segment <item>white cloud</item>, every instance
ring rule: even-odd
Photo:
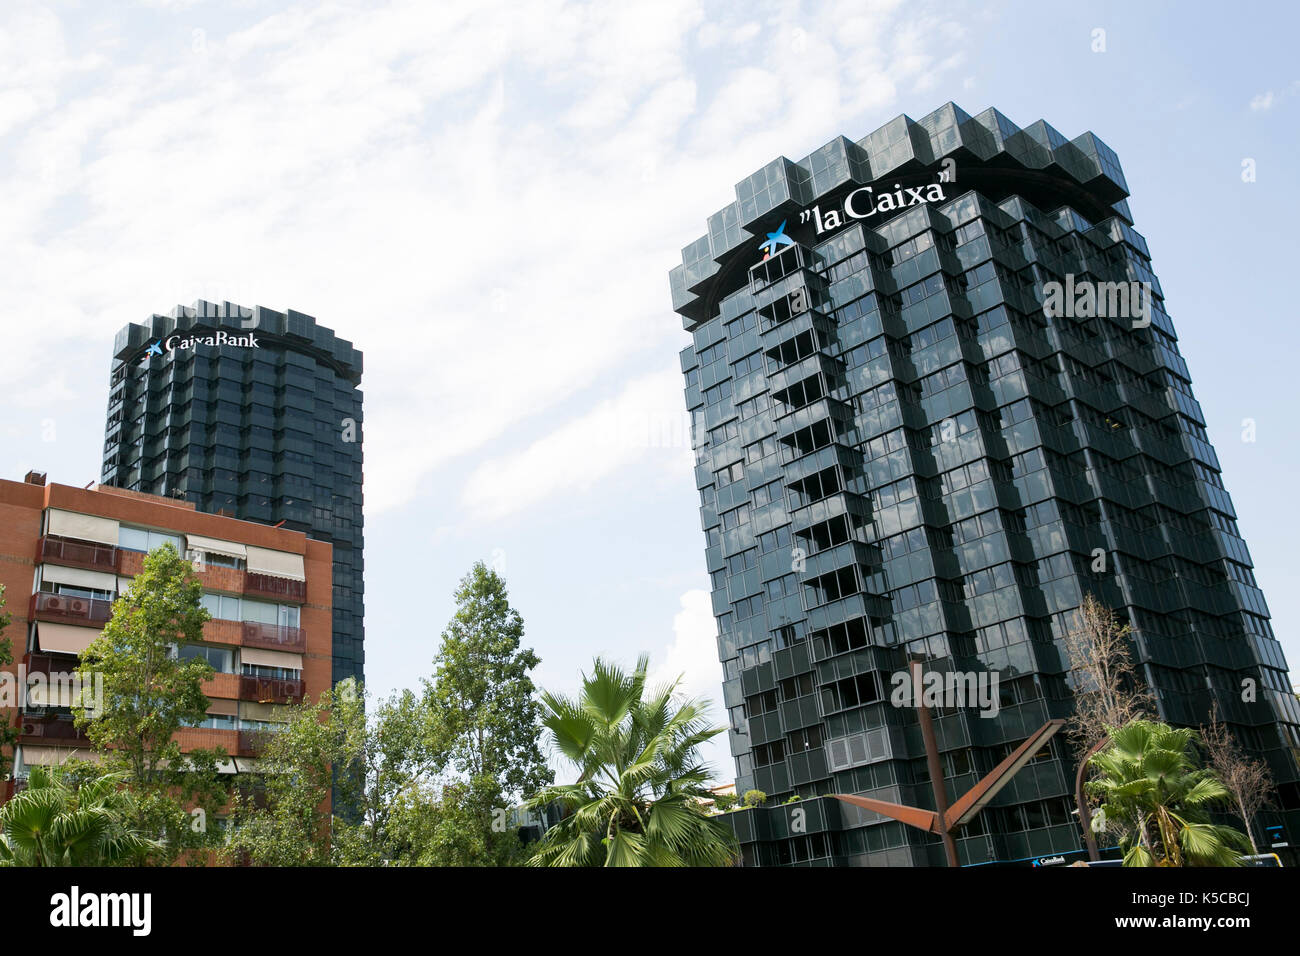
[[[1249,104],[1249,109],[1253,112],[1266,112],[1282,102],[1300,93],[1300,80],[1295,80],[1286,87],[1279,91],[1269,90],[1258,94],[1252,98]]]
[[[727,45],[735,47],[744,46],[756,38],[762,31],[762,24],[752,20],[741,23],[730,20],[709,20],[702,25],[698,31],[696,41],[701,50],[711,50]]]
[[[648,684],[655,687],[679,678],[678,692],[685,697],[706,699],[710,704],[709,717],[715,726],[728,726],[728,718],[722,696],[722,670],[717,651],[717,626],[712,614],[710,594],[702,589],[691,589],[681,595],[679,609],[673,619],[674,638],[664,654],[651,662]],[[702,760],[712,770],[715,781],[726,782],[733,780],[735,768],[728,741],[728,734],[724,732],[711,739],[699,749]]]
[[[581,496],[630,465],[670,467],[679,474],[689,474],[692,462],[689,440],[689,416],[680,405],[682,385],[679,369],[674,367],[630,381],[616,397],[599,402],[594,408],[515,453],[483,461],[466,480],[461,499],[467,521],[496,520],[530,508],[554,495]]]
[[[372,516],[407,503],[451,464],[475,479],[463,494],[477,514],[501,514],[506,496],[494,473],[513,475],[527,461],[537,488],[527,500],[608,477],[641,457],[630,449],[615,451],[612,465],[578,470],[570,459],[585,428],[576,398],[616,369],[664,394],[665,411],[681,411],[680,375],[655,372],[686,343],[668,303],[666,276],[681,247],[703,232],[707,215],[734,199],[731,185],[782,152],[797,158],[838,133],[870,129],[895,97],[887,41],[904,20],[898,5],[813,6],[795,16],[783,4],[757,5],[740,21],[712,18],[699,2],[478,4],[453,10],[402,0],[383,4],[237,8],[223,17],[134,10],[135,22],[77,20],[75,30],[36,6],[5,7],[0,20],[0,130],[8,165],[0,165],[9,314],[27,319],[6,328],[11,374],[0,387],[3,402],[54,380],[67,359],[46,348],[52,337],[86,342],[86,362],[66,379],[85,408],[102,408],[108,346],[118,327],[199,297],[307,311],[365,351],[367,511]],[[896,65],[910,77],[950,68],[955,35],[935,21],[936,51],[923,30],[900,33]],[[710,41],[728,52],[707,65],[690,59]]]
[[[784,93],[783,78],[776,73],[759,67],[749,66],[734,70],[713,100],[698,126],[699,142],[730,142],[742,137],[747,131],[764,128],[774,113],[783,113]],[[739,179],[748,172],[732,177]]]
[[[714,719],[725,722],[725,714],[721,697],[722,669],[718,658],[716,621],[713,616],[710,595],[703,589],[693,589],[681,594],[680,607],[673,620],[674,639],[656,665],[652,664],[648,682],[653,686],[682,677],[678,689],[684,696],[708,698],[712,704],[711,713]]]
[[[55,15],[32,4],[21,3],[10,9],[0,32],[0,137],[42,112],[53,107],[57,100],[57,86],[65,72],[71,68],[65,49],[61,25]]]

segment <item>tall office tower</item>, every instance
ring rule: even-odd
[[[364,676],[361,352],[304,313],[200,302],[120,329],[114,345],[102,480],[103,484],[190,500],[202,511],[280,525],[333,545],[333,681]]]
[[[1134,627],[1134,652],[1164,719],[1183,726],[1206,722],[1212,702],[1245,747],[1267,758],[1281,793],[1282,812],[1266,814],[1258,827],[1300,824],[1300,715],[1269,619],[1142,236],[1135,231],[1116,154],[1089,132],[1068,140],[1043,121],[1021,130],[993,109],[972,117],[950,103],[918,122],[903,115],[856,142],[839,137],[797,163],[781,157],[738,184],[736,202],[715,213],[669,277],[673,303],[693,341],[680,355],[697,442],[697,480],[739,792],[763,790],[767,808],[732,814],[747,864],[932,865],[945,861],[938,838],[820,796],[839,792],[934,808],[918,717],[897,679],[915,656],[931,671],[959,673],[989,693],[980,706],[941,706],[935,720],[949,799],[964,792],[1048,719],[1069,715],[1072,695],[1061,641],[1088,592]],[[956,838],[963,865],[1078,853],[1082,838],[1071,814],[1075,764],[1059,735]]]

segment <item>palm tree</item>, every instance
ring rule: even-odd
[[[61,768],[32,767],[27,787],[0,808],[0,866],[103,866],[135,861],[162,845],[137,833],[128,822],[135,816],[134,796],[121,786],[127,777],[122,773],[106,773],[74,786]]]
[[[1195,731],[1145,720],[1135,720],[1119,728],[1108,728],[1110,743],[1089,760],[1098,775],[1087,784],[1090,793],[1101,801],[1102,820],[1114,821],[1127,831],[1122,841],[1125,866],[1238,866],[1240,852],[1250,852],[1246,838],[1235,829],[1209,823],[1211,810],[1231,802],[1230,794],[1212,770],[1197,767],[1192,744],[1198,739]]]
[[[726,823],[705,813],[699,801],[708,797],[709,770],[700,762],[698,747],[724,730],[708,721],[706,700],[683,700],[676,694],[680,679],[646,692],[648,658],[642,656],[631,674],[597,657],[590,676],[584,675],[581,692],[574,698],[543,692],[544,723],[555,747],[580,770],[577,783],[547,787],[525,804],[531,810],[555,804],[565,813],[561,821],[545,834],[529,863],[538,866],[732,866],[737,858],[735,839]]]

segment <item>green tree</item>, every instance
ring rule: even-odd
[[[145,837],[135,827],[140,813],[131,792],[123,786],[128,776],[121,772],[102,773],[77,785],[60,767],[35,766],[30,773],[27,786],[0,809],[0,866],[108,866],[130,862],[163,850],[160,842]]]
[[[715,866],[735,864],[735,838],[722,818],[707,815],[699,802],[712,796],[706,787],[710,774],[699,758],[698,747],[724,730],[709,724],[706,701],[678,699],[678,680],[647,693],[646,686],[648,659],[642,656],[631,675],[597,657],[590,676],[583,675],[581,691],[575,698],[544,692],[545,725],[554,744],[579,770],[577,783],[547,787],[525,804],[534,810],[556,803],[565,815],[560,822],[546,833],[529,862],[540,866]]]
[[[719,812],[724,812],[732,810],[739,804],[739,800],[734,793],[717,793],[714,797],[714,809]]]
[[[507,808],[500,806],[499,793],[493,785],[480,783],[485,789],[476,792],[474,784],[459,778],[423,781],[397,795],[389,819],[389,842],[393,849],[389,862],[397,865],[420,866],[498,866],[522,864],[527,858],[526,848],[509,822]],[[493,821],[494,826],[483,826],[484,818]]]
[[[262,734],[257,774],[244,777],[233,799],[227,853],[234,860],[246,859],[259,866],[325,866],[345,862],[363,862],[366,858],[366,846],[359,826],[323,810],[335,784],[334,766],[361,766],[365,758],[367,729],[363,694],[350,678],[331,691],[323,692],[315,703],[308,701],[286,709],[287,722],[278,731]],[[343,805],[358,806],[362,804],[361,774],[338,774],[338,795]]]
[[[550,783],[554,778],[537,743],[541,732],[541,712],[530,673],[540,662],[534,651],[522,647],[524,627],[521,615],[510,605],[504,580],[479,561],[462,580],[455,594],[457,610],[442,636],[432,681],[425,681],[423,701],[427,712],[431,769],[449,780],[436,800],[441,833],[436,833],[432,844],[449,852],[439,860],[446,865],[507,864],[520,859],[518,837],[499,826],[506,806]],[[422,855],[428,861],[439,856],[427,848]]]
[[[1150,717],[1154,712],[1154,703],[1132,658],[1132,627],[1119,621],[1113,611],[1090,594],[1085,594],[1062,641],[1072,683],[1074,708],[1064,730],[1075,750],[1076,788],[1080,825],[1091,860],[1099,859],[1083,778],[1087,772],[1091,755],[1107,740],[1108,728],[1123,726],[1132,720]]]
[[[234,798],[227,855],[231,861],[273,866],[475,866],[504,865],[524,859],[522,844],[513,830],[491,826],[502,818],[500,792],[489,776],[477,777],[481,789],[458,775],[443,777],[429,749],[429,716],[420,698],[405,690],[367,711],[354,687],[345,682],[315,703],[307,702],[287,710],[288,721],[279,732],[265,734],[257,774]],[[355,767],[357,772],[337,776],[340,805],[358,808],[357,819],[322,812],[335,766]]]
[[[137,823],[142,831],[161,835],[164,851],[151,854],[147,863],[173,863],[184,850],[210,846],[214,837],[201,822],[214,817],[229,796],[216,767],[227,756],[221,748],[195,750],[183,755],[175,737],[177,730],[203,722],[210,702],[201,687],[214,671],[202,658],[178,660],[177,647],[202,640],[202,624],[211,617],[201,604],[202,587],[189,566],[169,543],[146,555],[142,570],[113,605],[113,615],[100,634],[81,655],[79,669],[85,686],[94,686],[94,675],[102,676],[103,697],[98,706],[77,707],[77,725],[83,728],[108,771],[121,771],[136,796]]]
[[[1110,743],[1091,758],[1090,764],[1097,776],[1086,784],[1091,795],[1097,798],[1102,822],[1118,821],[1125,832],[1122,842],[1125,866],[1239,866],[1238,855],[1251,847],[1245,836],[1233,828],[1210,823],[1211,811],[1231,804],[1231,795],[1212,770],[1199,767],[1195,755],[1196,731],[1145,720],[1136,720],[1109,731]]]
[[[11,758],[6,755],[6,751],[11,753],[18,740],[17,726],[7,713],[0,713],[0,780],[6,779],[10,768]],[[0,669],[13,663],[12,643],[10,638],[4,633],[12,619],[6,608],[5,585],[0,584]],[[12,703],[17,704],[25,689],[17,687],[16,680],[13,685],[16,695]],[[0,707],[0,711],[7,709],[17,709]]]
[[[356,756],[355,766],[361,769],[357,802],[362,811],[349,861],[356,864],[404,864],[418,853],[418,843],[411,842],[414,832],[406,819],[407,814],[419,811],[429,763],[427,732],[428,720],[422,701],[409,689],[392,696],[375,707],[370,718],[362,752]]]
[[[432,679],[425,679],[422,694],[404,691],[379,704],[367,715],[360,689],[345,682],[318,702],[290,709],[285,729],[268,737],[260,760],[259,787],[236,798],[230,849],[232,857],[269,865],[508,865],[526,858],[518,833],[503,824],[514,795],[534,792],[552,779],[537,742],[541,733],[540,710],[529,673],[539,662],[534,653],[521,647],[524,624],[509,602],[503,580],[479,562],[461,582],[456,593],[457,612],[444,632]],[[336,775],[338,806],[357,810],[346,819],[320,817],[333,766],[352,769]]]

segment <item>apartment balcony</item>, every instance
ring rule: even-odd
[[[244,774],[239,774],[234,781],[234,788],[240,799],[259,809],[266,809],[269,804],[265,783],[261,781]]]
[[[306,582],[231,568],[208,565],[194,573],[207,589],[229,593],[269,599],[287,603],[306,603]],[[145,553],[124,550],[119,552],[116,570],[122,576],[134,577],[142,571]]]
[[[70,675],[77,671],[80,662],[76,655],[62,654],[29,653],[22,658],[22,665],[28,677],[40,674],[48,682],[52,675]]]
[[[244,572],[239,569],[208,565],[195,570],[195,575],[207,590],[238,594],[244,589]],[[119,557],[118,573],[123,576],[134,577],[142,571],[146,553],[136,551],[122,550]]]
[[[233,729],[205,727],[182,727],[176,731],[173,739],[185,753],[200,749],[223,749],[227,755],[234,755],[237,742],[237,732]]]
[[[202,688],[205,695],[210,698],[237,699],[241,697],[242,679],[240,675],[229,673],[215,673],[211,678],[203,683]]]
[[[38,592],[32,596],[29,618],[37,620],[44,620],[79,625],[101,627],[112,618],[112,602],[106,600],[86,598],[43,592]]]
[[[306,640],[305,631],[299,627],[264,624],[256,622],[242,622],[241,643],[245,646],[290,652],[304,653],[306,649]]]
[[[236,754],[239,756],[252,757],[261,756],[270,732],[264,730],[238,730],[238,736]]]
[[[20,740],[31,739],[77,742],[83,744],[89,744],[89,740],[84,731],[76,727],[71,715],[51,709],[37,707],[24,709],[19,716],[19,724]]]
[[[306,602],[306,582],[252,572],[246,572],[243,592],[248,595],[301,604]]]
[[[212,618],[202,624],[202,635],[205,642],[229,645],[240,645],[243,641],[243,622]]]
[[[117,568],[117,547],[109,545],[76,540],[55,535],[46,535],[39,540],[35,559],[37,563],[50,562],[87,569],[114,572]]]
[[[118,574],[127,577],[134,577],[142,571],[145,556],[144,552],[125,550],[120,550],[116,569]]]
[[[218,566],[208,564],[195,571],[197,577],[207,590],[238,594],[244,589],[244,572],[238,569]]]
[[[296,704],[301,702],[305,694],[305,682],[301,679],[285,679],[265,678],[247,675],[239,675],[239,699],[264,703],[287,704]]]

